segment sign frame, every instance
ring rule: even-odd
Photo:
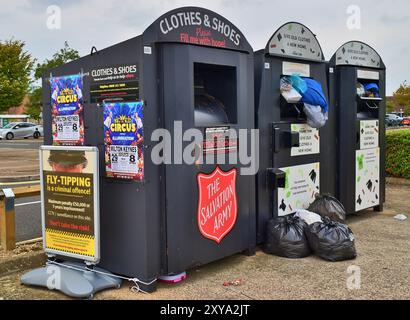
[[[47,256],[63,256],[80,260],[96,265],[100,262],[100,204],[99,185],[100,181],[99,172],[99,150],[97,147],[77,146],[46,146],[42,145],[39,150],[40,168],[41,201],[42,234],[43,238],[43,249]],[[46,229],[44,187],[45,186],[43,174],[43,151],[54,151],[62,151],[66,150],[79,151],[92,152],[95,154],[93,166],[94,170],[93,175],[93,193],[94,215],[94,233],[95,251],[94,257],[66,252],[47,248],[46,245],[46,237],[45,235]]]

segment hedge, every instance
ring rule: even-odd
[[[410,179],[410,130],[394,130],[386,132],[386,173],[391,176],[405,178]]]

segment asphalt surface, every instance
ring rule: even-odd
[[[4,140],[0,139],[0,149],[3,148],[24,149],[29,149],[34,150],[39,149],[39,147],[43,144],[43,140],[41,139],[36,140],[34,139],[29,139],[9,140]]]
[[[410,299],[410,229],[410,219],[401,222],[394,219],[395,214],[402,213],[410,217],[410,206],[408,200],[404,195],[410,194],[410,185],[387,185],[385,211],[377,214],[371,210],[347,217],[347,223],[354,233],[357,253],[358,257],[354,260],[335,262],[325,261],[314,255],[301,259],[288,259],[266,254],[261,251],[250,257],[238,254],[203,266],[187,270],[188,278],[179,284],[158,283],[156,292],[149,294],[135,293],[130,290],[133,283],[124,280],[121,289],[107,290],[96,294],[95,299],[180,300],[190,299],[199,300],[260,300],[282,299],[287,300],[313,299],[352,300],[390,300],[395,299],[406,300]],[[25,271],[21,268],[19,272],[0,275],[0,300],[17,299],[33,299],[37,300],[58,299],[69,299],[62,294],[54,291],[21,285],[20,278]],[[234,281],[238,285],[229,285]],[[171,300],[170,305],[174,305]]]
[[[19,242],[33,239],[38,238],[42,236],[41,225],[41,212],[40,195],[35,197],[31,197],[19,199],[15,199],[15,208],[16,230],[16,241]],[[31,183],[5,184],[0,183],[0,188],[2,189],[19,187],[32,185],[39,184],[38,180]]]
[[[18,242],[33,239],[41,237],[41,213],[40,196],[20,199],[16,199],[15,203],[16,223],[16,241]],[[37,140],[31,139],[20,139],[18,140],[0,140],[0,149],[22,149],[37,150],[43,143],[42,139]],[[40,181],[34,181],[29,183],[0,183],[0,189],[21,187],[38,184]]]
[[[42,233],[41,230],[41,213],[40,196],[26,198],[16,199],[15,203],[16,225],[16,240],[17,242],[29,240],[41,237]],[[37,150],[43,143],[43,139],[17,139],[13,140],[0,140],[0,149]],[[13,188],[32,185],[39,184],[39,180],[27,183],[23,182],[7,183],[0,183],[0,189]]]

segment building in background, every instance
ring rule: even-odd
[[[16,122],[31,122],[39,124],[43,123],[42,122],[42,117],[40,113],[40,120],[38,121],[31,118],[27,113],[27,111],[29,103],[29,99],[28,95],[26,95],[23,100],[20,106],[14,107],[9,108],[9,109],[6,113],[2,114],[0,114],[0,128],[4,127],[5,126],[9,123]]]

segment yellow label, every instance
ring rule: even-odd
[[[49,249],[54,250],[80,255],[94,257],[95,255],[95,241],[94,236],[82,235],[60,231],[54,230],[46,229],[45,236],[46,234],[46,248]]]

